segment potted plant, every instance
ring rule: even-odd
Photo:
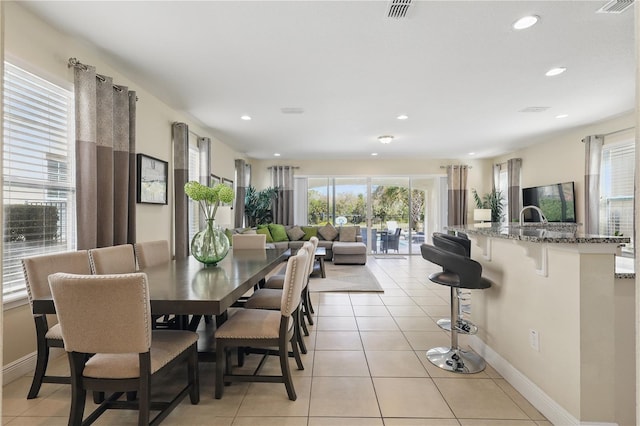
[[[186,183],[184,188],[187,196],[198,203],[205,219],[206,224],[205,228],[196,234],[193,238],[191,244],[191,254],[199,261],[207,265],[215,265],[227,255],[230,247],[230,243],[224,232],[215,226],[215,217],[217,210],[221,203],[230,203],[234,197],[233,189],[223,184],[218,184],[212,187],[203,185],[196,181],[191,181]]]
[[[278,187],[269,187],[260,191],[256,190],[256,188],[252,186],[248,186],[246,190],[245,199],[245,207],[244,211],[247,219],[247,225],[251,227],[271,223],[273,219],[272,208],[272,203],[277,195]]]
[[[503,215],[503,204],[504,198],[501,191],[494,189],[485,195],[481,198],[475,189],[472,189],[474,199],[477,209],[491,209],[491,222],[496,223],[501,222]]]

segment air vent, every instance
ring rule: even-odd
[[[618,14],[623,12],[634,4],[634,0],[612,0],[606,4],[600,9],[596,13],[609,13]]]
[[[533,113],[536,113],[543,112],[549,109],[549,107],[533,106],[531,107],[527,107],[517,112]]]
[[[387,17],[396,19],[405,18],[407,14],[409,7],[411,4],[412,0],[390,0],[389,4]]]
[[[284,107],[280,109],[283,114],[302,114],[304,113],[304,109],[300,107]]]

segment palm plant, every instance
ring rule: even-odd
[[[278,187],[269,187],[263,190],[259,191],[253,186],[248,186],[246,190],[245,199],[245,207],[244,211],[247,219],[247,225],[253,227],[259,225],[271,223],[273,219],[272,204],[277,195]]]
[[[490,193],[485,194],[483,198],[480,197],[475,189],[472,189],[474,199],[477,209],[491,209],[491,222],[501,222],[503,216],[503,212],[504,206],[503,204],[504,198],[500,190],[492,189]]]

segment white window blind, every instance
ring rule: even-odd
[[[200,177],[200,159],[199,150],[197,144],[197,140],[190,135],[189,138],[189,162],[188,177],[189,181],[199,181]],[[200,208],[198,203],[192,200],[189,200],[188,207],[188,218],[189,242],[191,241],[196,233],[200,231]]]
[[[9,63],[5,62],[4,79],[4,112],[3,195],[4,216],[3,233],[3,293],[5,303],[23,297],[26,293],[20,259],[34,255],[71,250],[75,250],[75,189],[73,159],[73,93]]]
[[[599,233],[606,235],[623,235],[633,239],[634,221],[634,180],[635,158],[635,141],[629,141],[609,145],[605,144],[602,151],[600,186],[600,216]],[[623,249],[623,252],[633,253],[633,241]]]

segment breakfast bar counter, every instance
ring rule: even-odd
[[[578,424],[587,422],[635,424],[635,297],[634,280],[617,279],[615,275],[615,255],[630,238],[579,234],[575,225],[538,224],[449,227],[449,231],[465,232],[472,241],[471,257],[481,263],[484,275],[495,283],[489,290],[473,291],[471,320],[479,327],[478,335],[468,340],[471,347],[478,352],[554,424]]]

